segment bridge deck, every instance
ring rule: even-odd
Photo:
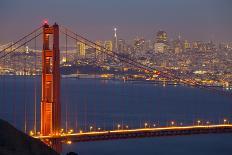
[[[35,138],[38,138],[42,140],[48,139],[46,140],[56,139],[65,142],[69,141],[70,142],[79,142],[96,141],[105,140],[122,139],[137,138],[152,137],[173,136],[189,135],[200,134],[222,133],[232,133],[232,125],[230,124],[221,124],[221,125],[189,126],[181,126],[177,127],[177,126],[168,127],[150,128],[132,129],[122,130],[100,131],[96,131],[80,133],[76,133],[68,134],[62,133],[61,135],[41,136],[35,136]]]

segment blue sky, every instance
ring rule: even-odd
[[[113,34],[113,28],[115,25],[119,29],[118,34],[120,38],[131,39],[137,36],[142,36],[148,39],[154,38],[157,31],[161,29],[167,31],[170,37],[171,38],[175,38],[180,32],[184,39],[193,40],[207,40],[228,41],[232,41],[232,0],[0,0],[0,17],[1,21],[0,38],[0,42],[7,42],[11,40],[15,40],[24,34],[39,26],[46,17],[50,23],[56,22],[69,27],[80,34],[85,36],[93,40],[99,39],[101,40],[110,39]]]

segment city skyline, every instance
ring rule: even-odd
[[[22,34],[26,33],[27,29],[33,29],[34,25],[42,25],[43,19],[48,19],[50,23],[56,22],[65,24],[85,36],[94,40],[107,40],[112,38],[114,27],[117,27],[118,31],[118,38],[129,39],[133,39],[137,36],[143,37],[146,39],[154,39],[157,31],[162,30],[166,31],[169,35],[171,39],[176,39],[180,32],[184,39],[191,40],[201,40],[205,41],[212,40],[218,42],[232,42],[230,27],[232,27],[232,22],[230,19],[230,15],[232,12],[229,6],[231,2],[228,0],[216,1],[214,0],[201,2],[200,0],[192,1],[187,1],[179,0],[174,2],[169,0],[161,1],[160,0],[154,1],[147,0],[144,2],[128,0],[124,2],[118,2],[102,0],[98,2],[79,0],[81,1],[74,1],[64,2],[60,0],[46,2],[46,6],[44,5],[45,1],[34,1],[22,0],[19,2],[13,0],[9,1],[4,0],[0,2],[0,19],[3,21],[1,26],[5,28],[4,30],[0,30],[0,43],[5,43],[11,41],[16,38],[19,38]],[[11,13],[14,11],[18,11],[17,16]],[[17,24],[18,29],[14,28]],[[21,32],[17,32],[19,28]]]

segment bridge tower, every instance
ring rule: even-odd
[[[56,23],[52,26],[50,26],[46,23],[43,27],[43,40],[42,63],[42,84],[41,107],[41,134],[45,136],[47,135],[59,133],[61,125],[61,116],[60,93],[60,67],[59,69],[60,62],[59,39],[59,27]],[[59,152],[61,151],[61,143],[55,140],[49,142],[50,144],[53,148],[54,149]]]

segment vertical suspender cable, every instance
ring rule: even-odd
[[[13,85],[14,89],[12,93],[13,93],[14,97],[13,95],[13,117],[12,115],[13,119],[13,123],[15,127],[16,125],[16,107],[15,106],[16,102],[15,104],[16,100],[16,69],[17,71],[16,67],[15,63],[16,65],[16,58],[15,60],[16,55],[14,53],[13,58],[13,68],[15,72],[14,78],[13,81]],[[11,52],[13,49],[13,41],[11,44]]]
[[[6,71],[5,73],[6,69],[5,70],[6,66],[5,67],[7,57],[5,57],[3,61],[3,107],[2,105],[3,113],[3,118],[6,116],[4,115],[7,111],[6,106],[6,102],[5,95],[6,89],[5,84],[6,80],[5,82]],[[4,51],[4,54],[6,54],[6,51]]]
[[[36,39],[35,37],[34,48],[35,52],[34,53],[34,132],[36,135],[37,131],[37,85],[36,81],[37,83],[36,79],[37,80],[36,76],[37,77],[36,71],[37,65],[37,54],[36,56],[37,44]],[[35,35],[36,37],[36,33],[35,31]]]
[[[26,46],[24,46],[24,51],[23,55],[24,59],[24,68],[23,66],[24,69],[23,74],[24,78],[23,87],[25,88],[23,88],[25,93],[24,96],[24,131],[26,134],[27,130],[27,111],[26,96],[27,96],[26,93]]]
[[[65,94],[65,125],[66,133],[68,130],[68,108],[67,97]],[[65,63],[67,63],[67,31],[66,29],[65,38],[65,53],[66,51],[65,55],[66,53],[65,58],[66,58]],[[65,78],[64,81],[66,81]],[[66,87],[65,87],[66,89],[68,88]]]
[[[65,34],[66,34],[65,37],[65,42],[66,46],[65,44],[66,48],[65,46],[66,50],[65,48],[66,52],[65,54],[66,54],[65,58],[66,56],[66,64],[68,61],[67,48],[67,44],[68,40],[67,35],[67,28]]]

